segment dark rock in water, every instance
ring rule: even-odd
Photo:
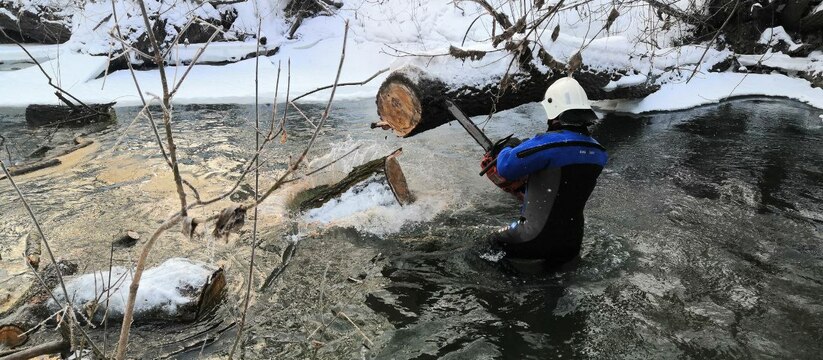
[[[114,103],[106,104],[91,104],[88,108],[77,105],[75,106],[53,105],[40,105],[36,104],[30,105],[26,108],[26,120],[28,125],[33,127],[50,126],[58,125],[63,126],[82,126],[93,123],[104,122],[112,122],[116,120],[116,114],[113,108]]]

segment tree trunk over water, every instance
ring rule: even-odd
[[[550,63],[550,71],[545,73],[535,70],[515,72],[501,79],[490,76],[488,82],[483,86],[460,84],[449,84],[435,75],[415,66],[407,66],[392,73],[381,86],[376,97],[377,109],[381,122],[372,125],[376,127],[391,128],[398,137],[409,137],[434,128],[454,120],[453,116],[445,109],[444,100],[451,100],[468,116],[486,115],[516,107],[531,102],[541,101],[549,85],[567,74],[565,70],[566,65],[553,60],[546,54],[541,61]],[[642,98],[657,90],[658,86],[645,84],[621,87],[608,91],[603,88],[611,81],[613,74],[594,72],[582,70],[574,73],[573,77],[579,81],[589,95],[590,100],[597,100],[627,98]],[[505,84],[504,89],[499,85]]]

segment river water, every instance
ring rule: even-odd
[[[477,359],[482,358],[818,358],[823,349],[823,126],[819,110],[786,100],[744,99],[692,110],[635,117],[608,115],[597,125],[593,135],[609,150],[610,160],[587,207],[586,232],[581,261],[562,273],[519,277],[480,257],[485,235],[517,217],[518,203],[479,175],[480,148],[454,123],[405,140],[367,126],[377,118],[372,100],[337,104],[306,169],[316,169],[359,145],[359,150],[313,177],[292,183],[260,207],[261,236],[252,277],[255,290],[239,355],[249,358]],[[177,206],[173,184],[145,120],[132,121],[138,109],[119,108],[117,124],[95,128],[36,130],[24,127],[22,109],[0,109],[0,129],[15,161],[38,147],[48,137],[53,143],[68,142],[77,133],[85,133],[97,143],[68,158],[61,167],[17,178],[60,256],[78,263],[85,272],[108,269],[109,244],[119,231],[132,228],[147,237]],[[250,255],[251,225],[248,220],[243,232],[226,240],[203,236],[190,240],[173,231],[161,238],[148,260],[153,266],[170,257],[183,256],[224,266],[229,282],[225,300],[213,314],[195,324],[137,323],[129,353],[139,357],[226,357],[236,333]],[[177,106],[174,125],[183,174],[208,198],[230,188],[253,149],[253,106]],[[405,208],[395,204],[386,188],[374,185],[305,214],[291,212],[288,200],[303,188],[338,180],[354,166],[400,147],[405,151],[399,159],[418,201]],[[277,140],[262,158],[261,187],[270,184],[308,139],[313,128],[294,113],[288,117],[285,144]],[[4,260],[32,224],[5,181],[0,188],[0,246]],[[513,133],[524,139],[543,129],[541,108],[532,104],[498,114],[484,128],[493,139]],[[115,251],[115,264],[126,265],[135,260],[140,247]],[[90,329],[91,334],[110,350],[117,330]],[[242,201],[251,196],[251,186],[243,186],[231,201]],[[195,214],[210,215],[231,202],[227,200]],[[304,105],[307,115],[318,118],[322,106]],[[269,123],[270,107],[260,106],[264,129]],[[32,341],[46,340],[54,335],[41,330]],[[278,274],[267,289],[259,289],[272,272]]]

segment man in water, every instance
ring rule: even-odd
[[[575,79],[569,77],[556,80],[547,90],[542,104],[548,117],[548,131],[522,142],[514,138],[498,142],[484,158],[480,165],[485,168],[493,159],[497,159],[496,168],[492,168],[486,175],[497,185],[524,201],[520,219],[492,234],[490,239],[493,248],[504,250],[506,260],[517,269],[526,272],[556,269],[579,256],[584,230],[584,207],[608,158],[606,151],[590,134],[588,128],[597,118],[584,90]],[[522,270],[523,265],[532,270]]]

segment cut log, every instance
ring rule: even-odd
[[[36,358],[46,355],[63,353],[69,351],[71,347],[69,342],[62,340],[39,345],[18,351],[13,352],[2,356],[2,360],[24,360]]]
[[[39,268],[40,262],[42,238],[37,230],[33,230],[26,236],[26,246],[25,255],[28,262],[35,270]]]
[[[116,114],[113,108],[114,103],[109,103],[105,104],[90,104],[88,108],[77,106],[51,105],[29,105],[26,109],[26,120],[28,125],[34,127],[62,125],[60,126],[82,126],[93,123],[104,122],[111,122],[116,120]]]
[[[111,244],[116,248],[129,248],[135,245],[140,238],[139,233],[129,230],[130,231],[125,231],[119,234]]]
[[[176,321],[190,322],[196,320],[220,302],[226,283],[222,268],[182,258],[173,258],[145,271],[142,277],[138,292],[134,316],[135,322]],[[73,301],[76,311],[80,311],[97,324],[107,316],[109,320],[121,321],[132,278],[130,270],[115,266],[112,270],[110,287],[108,271],[86,274],[67,281],[66,286],[69,293],[74,297]],[[64,302],[64,296],[61,289],[55,288],[52,293],[59,301]],[[57,310],[59,306],[49,299],[48,305],[51,310]]]
[[[25,343],[28,339],[24,329],[18,326],[14,325],[0,325],[0,345],[10,348],[14,348],[19,346]]]
[[[540,101],[549,85],[559,78],[566,76],[564,64],[552,60],[547,54],[543,53],[540,60],[551,69],[548,73],[542,73],[534,68],[529,71],[514,72],[503,78],[490,77],[484,86],[457,84],[451,84],[416,66],[407,66],[397,70],[388,76],[378,91],[376,98],[377,109],[381,122],[372,127],[389,127],[399,137],[409,137],[434,128],[454,120],[443,104],[444,100],[451,100],[469,116],[485,115],[519,106],[526,103]],[[616,74],[599,73],[587,71],[584,64],[583,69],[573,75],[586,90],[592,100],[644,97],[657,90],[658,86],[644,84],[624,87],[618,87],[610,91],[604,88]]]
[[[374,175],[384,175],[387,182],[399,204],[406,205],[414,201],[414,197],[409,190],[401,167],[396,158],[402,153],[402,149],[397,149],[390,155],[369,161],[352,169],[347,176],[338,182],[330,185],[322,185],[305,191],[299,194],[294,200],[295,207],[302,211],[319,207],[344,193],[356,185],[366,181]]]

